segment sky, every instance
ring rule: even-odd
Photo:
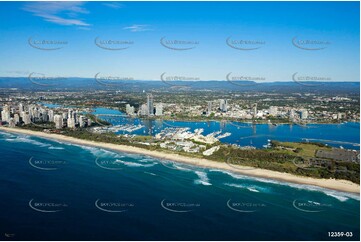
[[[360,49],[359,2],[0,2],[0,76],[7,77],[27,76],[31,73],[41,73],[47,76],[70,77],[93,77],[98,73],[104,77],[108,76],[130,78],[138,80],[159,80],[162,74],[167,77],[178,76],[203,80],[225,80],[228,73],[230,78],[247,77],[264,81],[291,81],[296,72],[298,76],[325,78],[329,81],[360,81]],[[106,40],[112,41],[109,45]]]

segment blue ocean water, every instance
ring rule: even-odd
[[[1,156],[0,185],[1,196],[0,203],[0,235],[3,240],[169,240],[340,240],[360,240],[360,226],[360,204],[359,195],[340,192],[309,186],[284,183],[264,179],[248,177],[223,171],[202,168],[156,159],[150,157],[64,143],[29,136],[0,132],[0,152]],[[330,238],[328,232],[343,232],[344,236],[340,238]]]

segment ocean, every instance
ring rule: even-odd
[[[0,185],[0,227],[2,240],[360,240],[360,202],[359,195],[335,191],[312,186],[287,183],[258,178],[249,177],[219,170],[201,168],[145,156],[118,152],[60,142],[24,135],[0,132],[0,152],[1,156]],[[343,232],[341,237],[328,237],[334,232]],[[339,135],[347,137],[347,131]],[[347,140],[346,141],[354,142],[354,138]]]

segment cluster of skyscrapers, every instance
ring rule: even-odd
[[[137,114],[140,116],[162,116],[163,114],[163,104],[159,103],[158,102],[155,106],[154,103],[154,99],[152,94],[147,94],[147,103],[143,104],[140,106]],[[132,106],[129,104],[127,104],[126,107],[126,113],[131,116],[136,114],[134,106]]]
[[[303,108],[301,109],[296,109],[284,107],[271,106],[267,109],[258,110],[258,106],[256,102],[251,106],[249,110],[242,109],[238,106],[229,106],[228,99],[220,99],[213,101],[207,101],[206,111],[202,113],[208,116],[213,113],[216,117],[222,116],[227,117],[249,119],[260,119],[258,118],[264,119],[268,117],[268,116],[284,118],[289,118],[290,121],[295,122],[299,120],[309,120],[309,111]],[[219,106],[214,106],[215,102],[219,104]]]
[[[51,122],[55,123],[55,129],[61,129],[65,127],[71,128],[73,129],[77,127],[86,127],[91,125],[92,121],[88,118],[82,115],[77,111],[72,109],[64,110],[60,111],[58,114],[54,114],[54,110],[46,108],[42,106],[34,104],[26,105],[21,103],[17,106],[11,107],[5,103],[1,112],[1,121],[7,123],[8,123],[9,127],[13,127],[24,124],[25,125],[31,124]]]
[[[226,99],[220,99],[219,102],[219,111],[223,112],[227,112],[228,108],[228,100]],[[211,101],[207,101],[207,106],[206,115],[210,115],[212,112],[213,104],[212,106],[213,102]]]

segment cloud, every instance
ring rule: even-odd
[[[152,30],[149,25],[139,25],[135,24],[127,27],[122,28],[125,30],[130,30],[132,32],[139,32],[148,31],[152,31]]]
[[[103,4],[103,5],[114,9],[119,9],[124,7],[124,4],[119,3],[115,2],[106,2],[104,3]]]
[[[85,3],[83,2],[32,2],[24,4],[23,10],[31,13],[35,16],[42,17],[45,21],[55,23],[61,25],[89,26],[91,25],[82,20],[77,18],[79,14],[86,14],[90,12],[81,6]]]

